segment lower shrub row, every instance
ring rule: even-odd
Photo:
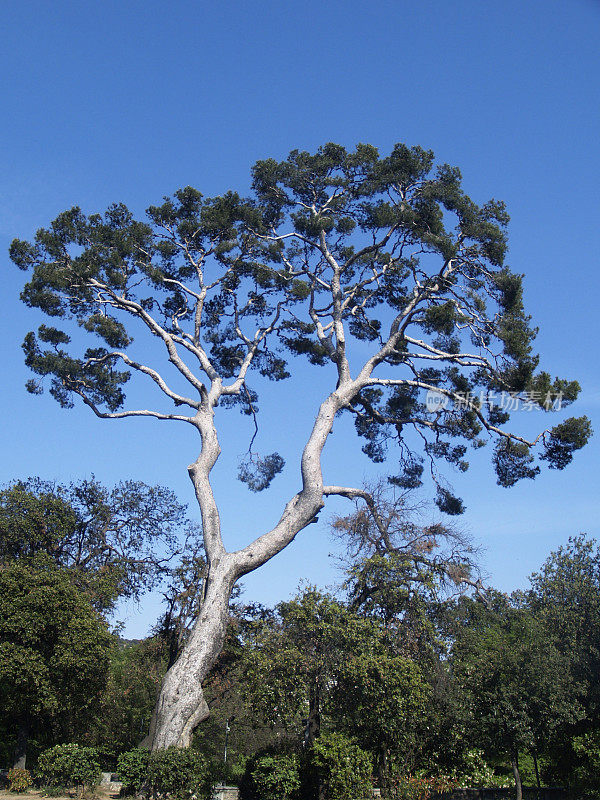
[[[183,800],[193,795],[199,800],[210,798],[213,781],[207,760],[198,751],[171,748],[151,754],[147,750],[136,749],[121,755],[118,761],[118,772],[124,784],[124,793],[131,795],[142,793],[156,798],[169,796]],[[81,796],[84,788],[92,789],[100,783],[101,773],[98,749],[72,743],[54,746],[40,754],[35,775],[37,781],[45,787],[47,796],[64,794],[66,790],[75,787]],[[7,776],[9,789],[15,792],[24,792],[32,786],[32,779],[28,770],[16,768],[9,771]]]
[[[323,734],[309,750],[295,752],[275,748],[261,753],[248,760],[240,788],[241,800],[294,800],[318,798],[325,800],[358,800],[372,796],[371,756],[341,734]],[[172,748],[152,753],[140,748],[119,755],[116,770],[123,784],[123,794],[187,800],[193,796],[197,800],[209,799],[218,776],[205,757],[196,750]],[[67,788],[77,787],[81,794],[84,788],[94,788],[101,777],[98,750],[72,743],[54,746],[39,756],[36,778],[47,787],[47,794],[55,794]],[[9,780],[12,791],[26,791],[32,783],[28,770],[11,770]]]
[[[301,798],[323,798],[327,800],[357,800],[372,797],[372,765],[371,756],[342,734],[322,734],[310,750],[296,754],[271,750],[255,756],[248,763],[241,787],[241,800],[297,800]]]
[[[187,798],[193,795],[199,800],[211,797],[214,778],[210,765],[202,754],[195,750],[173,747],[152,753],[140,748],[135,749],[120,755],[117,764],[117,771],[122,782],[124,794],[150,794],[154,797],[164,797]]]

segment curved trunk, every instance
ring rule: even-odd
[[[172,746],[188,747],[195,727],[210,715],[202,690],[202,683],[215,663],[223,647],[227,627],[230,596],[236,580],[267,562],[291,542],[299,531],[307,526],[323,506],[323,485],[320,457],[337,412],[346,400],[340,391],[331,395],[322,403],[303,453],[301,462],[302,490],[289,501],[275,527],[242,549],[231,553],[226,552],[222,542],[219,514],[209,480],[210,472],[220,453],[212,412],[198,412],[198,426],[202,436],[202,450],[197,460],[188,469],[201,511],[205,551],[210,565],[202,607],[192,632],[179,657],[166,673],[152,718],[149,733],[142,745],[154,751]],[[346,393],[349,397],[355,392],[348,389]]]
[[[202,683],[218,658],[224,643],[227,626],[230,596],[236,577],[224,557],[220,563],[211,565],[204,602],[200,614],[187,643],[178,659],[166,673],[152,719],[150,732],[146,742],[153,751],[171,746],[188,747],[195,727],[209,716],[209,709],[203,695]]]

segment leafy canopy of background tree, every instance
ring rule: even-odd
[[[397,649],[427,667],[426,661],[433,656],[432,648],[437,646],[436,618],[453,596],[472,590],[483,598],[483,587],[477,572],[477,550],[467,535],[455,524],[444,524],[428,519],[428,504],[416,499],[412,490],[400,491],[385,481],[366,488],[365,495],[355,502],[355,512],[346,516],[336,516],[332,523],[332,532],[346,547],[346,580],[344,584],[352,610],[381,620],[390,634],[394,633]]]
[[[359,615],[330,596],[313,589],[307,589],[293,600],[277,606],[275,614],[265,614],[248,627],[245,643],[243,679],[247,699],[260,714],[274,723],[283,722],[297,733],[306,725],[308,742],[317,738],[322,727],[347,733],[364,749],[372,752],[379,770],[383,770],[386,754],[401,752],[407,757],[413,747],[429,694],[429,687],[420,669],[415,663],[399,654],[379,621]]]
[[[578,682],[584,687],[590,720],[595,726],[600,727],[600,548],[595,540],[580,535],[570,538],[568,544],[553,552],[539,571],[531,576],[531,589],[526,598],[528,605],[546,620],[548,625],[555,633],[557,644],[563,654],[571,660],[573,673]]]
[[[11,484],[0,491],[0,563],[29,561],[43,555],[54,565],[69,575],[76,586],[88,594],[97,608],[108,611],[120,597],[138,597],[142,591],[156,584],[166,570],[175,549],[178,535],[185,521],[185,508],[179,504],[171,491],[159,486],[152,487],[136,481],[124,481],[109,490],[93,478],[65,486],[35,478]]]
[[[586,742],[592,746],[589,756],[600,739],[600,549],[597,542],[582,535],[571,537],[567,544],[551,554],[539,570],[531,576],[531,590],[524,595],[524,601],[535,613],[543,618],[554,633],[557,646],[569,663],[571,672],[579,687],[578,699],[585,711],[585,716],[575,724],[558,730],[553,738],[547,774],[556,783],[570,782],[577,771],[586,772]]]
[[[85,734],[79,741],[97,747],[102,753],[106,769],[116,769],[118,755],[137,746],[145,735],[163,676],[167,666],[167,657],[163,642],[154,636],[138,641],[118,641],[112,651],[105,689],[94,704],[86,718]]]
[[[577,700],[579,689],[571,674],[569,659],[557,649],[554,630],[547,626],[544,620],[525,608],[516,608],[502,595],[491,596],[488,606],[463,598],[459,604],[452,655],[452,672],[459,688],[465,721],[473,736],[473,743],[507,755],[512,761],[516,780],[519,784],[518,755],[524,752],[537,755],[548,745],[555,731],[574,722],[584,714]]]
[[[246,414],[257,412],[257,394],[249,383],[251,371],[273,380],[287,379],[293,372],[285,354],[302,356],[315,365],[333,364],[339,385],[354,383],[339,409],[353,415],[366,452],[374,461],[382,461],[389,441],[396,440],[400,454],[399,485],[416,486],[421,482],[424,456],[431,461],[438,487],[437,503],[450,514],[463,509],[434,468],[440,459],[467,470],[466,445],[480,446],[489,437],[497,440],[494,458],[499,483],[506,486],[538,473],[531,447],[541,440],[541,458],[561,470],[591,434],[587,418],[568,419],[531,441],[503,429],[509,415],[493,398],[482,403],[475,397],[481,392],[535,392],[540,408],[548,407],[560,393],[565,405],[576,398],[579,385],[535,372],[539,361],[532,348],[535,331],[523,308],[521,277],[505,267],[507,213],[503,204],[493,200],[479,206],[462,191],[460,170],[445,164],[435,168],[432,152],[399,144],[383,159],[374,147],[360,144],[353,153],[331,143],[311,154],[294,150],[286,161],[264,160],[254,166],[254,199],[246,200],[231,192],[211,200],[189,187],[148,210],[149,222],[138,222],[121,203],[88,218],[77,208],[64,212],[31,243],[15,240],[10,251],[16,265],[33,273],[21,297],[56,320],[77,321],[79,333],[43,325],[24,339],[26,362],[38,377],[27,384],[30,391],[40,392],[43,378],[50,378],[51,394],[67,408],[76,394],[101,417],[148,416],[187,422],[199,428],[198,411],[207,407],[239,405]],[[125,386],[133,372],[147,377],[173,402],[173,409],[125,409]],[[134,337],[144,329],[164,344],[167,358],[187,384],[189,395],[171,387],[168,374],[151,365],[157,353],[145,348],[130,356]],[[243,463],[240,475],[254,491],[265,487],[284,464],[277,454]],[[421,393],[434,388],[449,400],[447,408],[427,409]],[[101,341],[87,346],[85,333]]]
[[[105,685],[113,640],[104,621],[93,607],[89,599],[74,587],[66,571],[58,569],[42,555],[25,563],[20,561],[0,566],[0,702],[5,720],[10,721],[13,736],[20,727],[27,733],[53,732],[57,735],[66,737],[81,734]]]

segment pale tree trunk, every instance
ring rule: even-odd
[[[522,800],[523,795],[522,790],[522,785],[519,767],[518,762],[518,754],[516,750],[512,752],[511,760],[511,764],[514,778],[515,782],[516,800]]]
[[[205,598],[200,615],[180,656],[165,676],[152,720],[149,741],[153,750],[162,749],[170,746],[189,747],[194,728],[209,715],[208,706],[204,698],[202,684],[221,652],[225,638],[229,612],[229,600],[235,578],[230,567],[226,564],[212,564]]]
[[[224,390],[221,380],[215,377],[203,404],[193,421],[201,436],[202,446],[197,460],[188,468],[202,516],[203,537],[208,567],[206,593],[199,617],[179,657],[165,676],[151,723],[150,732],[143,745],[155,750],[173,746],[188,747],[195,727],[210,715],[202,690],[202,683],[214,665],[223,647],[227,628],[229,599],[236,581],[265,563],[291,543],[297,534],[312,522],[323,506],[325,497],[332,494],[352,498],[364,496],[364,491],[341,486],[325,486],[323,482],[321,455],[337,414],[369,381],[374,368],[393,348],[393,342],[383,347],[379,354],[367,362],[356,379],[350,378],[342,331],[336,332],[337,342],[338,387],[321,403],[301,458],[302,488],[286,505],[281,517],[273,529],[263,534],[241,550],[229,553],[225,549],[222,538],[219,513],[210,483],[210,473],[221,453],[214,421],[214,409]]]

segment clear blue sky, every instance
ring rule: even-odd
[[[506,201],[511,215],[509,265],[526,275],[526,305],[541,329],[537,344],[551,373],[578,379],[585,390],[574,411],[589,414],[599,432],[600,386],[598,349],[600,130],[600,2],[596,0],[504,0],[496,3],[468,0],[305,2],[182,2],[130,1],[40,2],[5,0],[0,9],[2,98],[0,197],[0,251],[5,253],[12,237],[25,238],[73,203],[91,212],[122,200],[138,213],[178,187],[191,184],[210,196],[231,188],[247,191],[250,166],[260,157],[284,157],[291,148],[312,149],[327,141],[375,143],[384,152],[397,140],[433,149],[440,160],[461,166],[466,191],[481,202],[493,196]],[[110,422],[93,419],[85,409],[64,412],[48,397],[27,396],[20,343],[38,318],[17,301],[23,277],[5,256],[2,301],[3,348],[1,481],[35,474],[64,481],[94,474],[109,483],[127,476],[171,486],[185,502],[193,501],[185,469],[198,445],[186,431],[147,421]],[[552,549],[580,530],[598,535],[598,436],[564,473],[550,472],[508,491],[496,486],[485,450],[467,475],[453,479],[468,508],[463,521],[486,550],[482,565],[501,589],[519,587]],[[247,447],[247,438],[228,423],[223,433],[224,456],[215,477],[229,546],[239,545],[271,522],[298,482],[294,448],[306,432],[309,415],[298,417],[298,434],[288,433],[287,408],[275,394],[266,406],[276,424],[260,441],[266,452],[283,446],[277,435],[286,430],[287,471],[274,482],[271,497],[253,496],[232,480],[237,456]],[[288,596],[302,578],[323,584],[336,580],[325,525],[313,525],[283,554],[246,581],[246,597],[271,603]],[[359,481],[371,467],[358,448],[347,449],[341,425],[325,463],[332,483],[344,472]],[[157,612],[154,600],[131,615],[127,632],[140,636]]]

